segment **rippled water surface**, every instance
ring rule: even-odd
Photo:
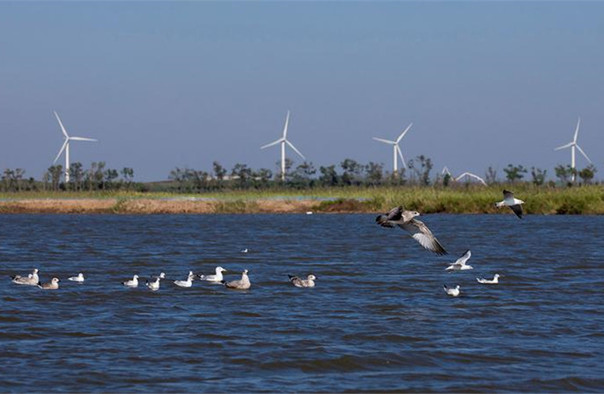
[[[421,217],[451,254],[442,258],[424,250],[401,230],[376,227],[373,215],[349,215],[60,216],[56,215],[0,215],[0,298],[0,390],[5,391],[215,391],[604,391],[604,217],[576,216],[529,216],[521,221],[512,215],[429,215]],[[253,288],[243,292],[196,281],[190,289],[176,288],[171,281],[185,278],[188,271],[212,273],[217,264],[229,270],[227,280],[239,278],[241,270],[248,269]],[[28,273],[37,266],[43,282],[58,275],[61,288],[55,292],[11,283],[10,275]],[[146,278],[162,271],[168,274],[159,291],[124,288],[120,283],[136,273]],[[304,275],[311,272],[318,277],[316,288],[299,290],[288,283],[287,274]],[[471,271],[449,272],[444,269],[468,248],[472,250]],[[502,282],[495,286],[477,284],[476,276],[491,277],[498,272]],[[461,296],[453,299],[444,293],[442,285],[461,285]],[[81,286],[65,279],[82,271],[88,279]]]

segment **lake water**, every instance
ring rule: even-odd
[[[421,217],[451,254],[441,257],[426,251],[400,229],[385,229],[374,224],[374,215],[282,215],[122,216],[0,215],[0,298],[0,391],[203,391],[208,392],[297,391],[604,391],[604,216],[528,216],[521,220],[509,215],[427,215]],[[217,264],[229,270],[227,280],[239,278],[241,270],[248,269],[253,288],[243,292],[195,281],[191,289],[176,288],[171,280],[184,279],[189,270],[212,274]],[[9,275],[28,273],[37,266],[43,282],[58,275],[61,287],[57,292],[12,284]],[[146,278],[164,271],[168,275],[158,292],[124,288],[120,283],[137,273]],[[287,275],[314,273],[318,278],[316,288],[302,290],[289,284]],[[444,269],[469,247],[473,270],[452,273]],[[479,285],[475,277],[491,277],[496,273],[502,275],[499,286]],[[442,284],[462,286],[460,298],[445,295]],[[89,279],[81,286],[66,279],[81,271]]]

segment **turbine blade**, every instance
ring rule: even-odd
[[[65,141],[62,146],[59,152],[53,162],[53,164],[56,163],[59,158],[65,149],[69,142],[69,139],[65,139]]]
[[[577,148],[586,159],[591,163],[594,163],[591,160],[581,148],[578,144],[574,146],[578,147]]]
[[[261,149],[267,148],[268,147],[273,146],[277,144],[282,142],[285,139],[281,138],[275,141],[265,145],[260,148]]]
[[[574,145],[574,142],[571,142],[567,144],[556,148],[553,150],[558,150],[570,147]]]
[[[401,135],[397,138],[396,143],[400,142],[400,141],[405,135],[409,130],[412,127],[413,123],[410,123],[407,128],[403,131]]]
[[[390,144],[396,144],[396,142],[394,141],[384,139],[375,137],[373,137],[374,140],[385,143]]]
[[[287,134],[288,126],[290,114],[290,113],[289,109],[287,112],[286,119],[283,131],[283,138],[285,141]]]
[[[284,141],[300,156],[304,159],[305,159],[304,155],[297,149],[295,147],[292,143],[287,140]]]
[[[580,116],[578,119],[577,125],[575,130],[573,142],[576,143],[577,141],[578,135],[580,124]]]
[[[400,158],[402,162],[404,167],[407,168],[407,166],[401,150],[397,143],[395,146]]]
[[[83,141],[99,142],[97,141],[99,140],[95,139],[82,137],[69,137],[70,140]]]
[[[56,118],[57,119],[63,133],[65,137],[69,138],[69,136],[66,131],[59,116],[56,111],[53,111]]]

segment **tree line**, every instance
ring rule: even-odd
[[[229,170],[216,161],[213,162],[211,171],[207,171],[177,167],[169,172],[168,182],[156,182],[142,183],[134,181],[134,170],[126,166],[120,170],[108,168],[105,162],[93,162],[87,170],[80,162],[71,163],[69,182],[64,182],[64,169],[62,165],[52,165],[44,173],[40,182],[31,177],[26,178],[24,169],[4,169],[0,183],[0,190],[4,192],[37,191],[91,191],[118,190],[192,192],[197,192],[239,189],[267,189],[276,188],[309,189],[317,187],[376,186],[393,186],[412,185],[449,187],[455,182],[450,173],[432,175],[433,161],[425,155],[420,155],[413,159],[409,160],[406,168],[402,168],[395,173],[385,170],[382,163],[371,162],[364,164],[348,158],[337,164],[315,167],[312,162],[305,161],[295,166],[291,159],[286,159],[284,181],[279,170],[275,172],[267,168],[254,169],[245,164],[237,163]],[[555,186],[556,182],[547,179],[547,170],[534,167],[528,169],[521,165],[508,164],[503,170],[505,182],[529,182],[539,186],[544,185]],[[559,165],[553,170],[559,184],[570,185],[576,183],[575,179],[580,178],[579,184],[592,184],[597,168],[592,164],[580,170],[574,169],[569,165]],[[497,171],[489,166],[484,175],[484,179],[487,184],[495,184],[500,182]],[[275,165],[280,169],[280,162]]]

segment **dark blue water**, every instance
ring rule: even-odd
[[[373,215],[49,216],[40,215],[0,215],[0,286],[0,390],[9,391],[335,391],[604,391],[604,217],[578,216],[529,216],[520,221],[512,215],[430,215],[421,217],[451,254],[440,258],[424,250],[401,230],[377,227]],[[237,279],[242,269],[249,269],[252,288],[244,293],[196,281],[191,289],[176,288],[170,280],[184,279],[188,271],[212,273],[217,264],[231,271],[226,279]],[[12,284],[9,275],[28,273],[37,266],[43,282],[58,275],[61,287],[57,292]],[[165,271],[168,278],[158,292],[125,288],[119,283],[137,273],[145,277]],[[311,271],[318,277],[317,288],[299,289],[288,284],[287,274],[305,275]],[[451,273],[444,269],[468,248],[473,252],[470,263],[475,270]],[[495,272],[503,275],[499,286],[478,285],[476,276],[492,277]],[[462,296],[453,299],[445,294],[441,285],[461,285]],[[81,286],[65,279],[81,271],[89,278]]]

